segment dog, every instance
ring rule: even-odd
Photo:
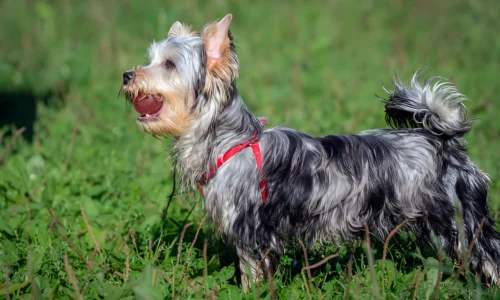
[[[418,72],[404,84],[396,76],[384,102],[387,122],[391,129],[369,130],[356,135],[330,135],[318,138],[289,128],[277,127],[264,130],[265,121],[254,116],[244,104],[236,88],[239,66],[232,35],[229,29],[233,17],[230,13],[221,20],[206,25],[198,35],[190,27],[175,21],[164,40],[151,44],[148,53],[149,65],[136,67],[124,73],[121,90],[139,113],[137,123],[140,128],[156,137],[173,137],[177,163],[184,188],[198,188],[204,195],[204,208],[220,235],[236,247],[244,290],[248,289],[251,278],[255,281],[272,276],[286,245],[299,238],[312,248],[319,243],[348,243],[363,239],[366,226],[370,233],[383,240],[397,225],[407,220],[404,229],[415,234],[419,241],[445,251],[450,258],[458,262],[463,260],[463,250],[473,244],[468,260],[471,270],[495,283],[499,284],[500,237],[488,212],[487,195],[489,177],[467,157],[464,136],[470,130],[474,119],[467,119],[463,102],[466,98],[449,82],[439,77],[431,78],[421,83]],[[460,223],[456,222],[455,215],[459,216]]]

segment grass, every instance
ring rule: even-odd
[[[449,77],[471,101],[466,102],[470,116],[478,118],[468,139],[470,155],[477,165],[491,175],[490,202],[492,215],[500,221],[500,126],[495,118],[500,114],[498,75],[500,71],[500,18],[497,1],[492,0],[446,1],[311,1],[307,2],[265,1],[175,1],[124,1],[6,0],[0,3],[0,90],[6,94],[26,93],[42,101],[36,102],[37,118],[32,142],[7,132],[7,126],[1,130],[0,157],[0,298],[14,299],[23,298],[147,299],[172,298],[269,299],[273,293],[282,299],[383,298],[391,299],[410,298],[494,298],[500,295],[498,288],[485,288],[466,269],[456,280],[458,269],[443,255],[418,248],[412,236],[393,237],[390,244],[370,237],[355,247],[325,248],[303,252],[300,246],[288,249],[272,282],[254,285],[245,296],[237,283],[234,251],[216,239],[209,221],[204,222],[200,195],[172,189],[174,184],[172,161],[168,157],[169,141],[161,142],[140,133],[135,124],[136,113],[116,96],[123,71],[144,62],[145,50],[151,41],[162,39],[175,19],[191,24],[197,28],[232,11],[234,18],[232,26],[241,65],[239,89],[248,106],[256,115],[270,117],[270,126],[285,125],[316,135],[353,132],[385,126],[382,105],[373,94],[383,95],[382,84],[388,84],[395,71],[405,79],[420,67],[429,66],[428,74]]]

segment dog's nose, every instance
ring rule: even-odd
[[[123,74],[123,84],[126,85],[127,85],[129,81],[133,79],[135,77],[135,73],[132,71],[128,71]]]

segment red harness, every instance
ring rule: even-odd
[[[197,188],[203,196],[205,191],[200,187],[204,185],[215,175],[215,171],[218,169],[232,157],[238,153],[242,150],[248,147],[252,149],[256,162],[257,171],[260,171],[262,164],[262,155],[259,142],[255,134],[254,135],[251,141],[247,141],[232,148],[225,153],[217,159],[216,164],[216,168],[211,167],[209,172],[203,174],[203,178],[200,182],[199,180]],[[266,183],[266,179],[261,179],[260,186],[259,185],[262,195],[262,199],[264,203],[266,203],[267,197]],[[265,125],[268,123],[264,120],[260,121]]]

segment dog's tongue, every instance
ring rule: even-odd
[[[162,101],[156,97],[152,95],[148,95],[144,96],[140,96],[136,98],[133,102],[133,105],[137,112],[138,112],[142,115],[153,115],[159,111],[162,107]]]

